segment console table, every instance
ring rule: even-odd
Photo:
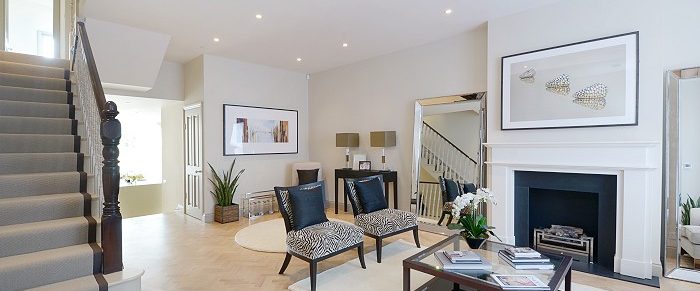
[[[398,209],[398,201],[397,172],[395,171],[367,170],[339,169],[335,169],[335,214],[338,214],[338,195],[339,191],[338,180],[346,178],[360,178],[377,175],[382,175],[385,186],[385,190],[384,192],[387,203],[389,206],[389,184],[393,182],[393,208]],[[347,194],[344,193],[343,197],[344,199],[344,211],[348,212],[347,203]]]

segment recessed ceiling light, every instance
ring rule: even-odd
[[[261,19],[264,17],[260,14],[257,14],[255,15],[256,19]]]
[[[215,42],[219,42],[220,40],[220,38],[216,37],[214,37],[213,40]]]
[[[348,47],[348,43],[344,43],[343,42],[342,47]]]
[[[296,60],[297,62],[301,62],[302,60],[302,58],[297,58]]]
[[[445,12],[445,14],[449,14],[448,15],[452,13],[452,10],[450,9],[446,9]]]

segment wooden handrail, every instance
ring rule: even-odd
[[[91,83],[101,119],[104,121],[106,118],[104,111],[107,103],[95,60],[90,44],[86,28],[84,22],[80,21],[76,25],[77,31],[75,45],[77,48],[78,42],[78,36],[81,39],[88,69]],[[76,57],[77,49],[74,49],[73,54],[73,67]]]
[[[101,219],[102,273],[107,274],[123,271],[122,230],[122,217],[119,205],[119,191],[120,175],[118,158],[119,154],[118,146],[121,136],[121,123],[115,118],[119,113],[114,102],[107,102],[104,93],[84,22],[80,21],[76,23],[76,32],[73,53],[72,68],[75,69],[77,46],[81,44],[96,104],[100,117],[100,126],[99,131],[102,147],[102,159],[101,180],[104,200]],[[79,96],[83,99],[88,96]]]
[[[466,157],[475,164],[478,164],[477,161],[472,158],[458,147],[448,139],[435,129],[424,121],[423,122],[424,126],[425,125],[433,131],[440,137],[445,141],[459,152]]]

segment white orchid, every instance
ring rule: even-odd
[[[477,211],[480,203],[489,203],[496,205],[497,203],[495,197],[488,188],[480,188],[474,193],[466,193],[456,197],[452,204],[452,215],[459,218],[457,223],[448,225],[448,229],[458,229],[462,230],[461,233],[465,238],[485,239],[492,235],[499,239],[493,231],[494,227],[488,225],[485,217]]]
[[[479,203],[492,203],[493,205],[497,205],[495,197],[488,188],[481,188],[477,189],[476,193],[466,193],[459,196],[453,201],[452,206],[452,212],[453,216],[459,217],[462,212],[465,208],[470,207],[474,212],[477,208]]]

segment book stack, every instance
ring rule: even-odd
[[[551,260],[540,253],[528,247],[510,247],[498,252],[500,258],[512,267],[518,270],[549,270],[554,269],[554,265],[549,261]]]
[[[441,250],[433,254],[442,265],[444,270],[482,270],[491,269],[492,267],[490,263],[478,254],[472,251],[448,251]]]

